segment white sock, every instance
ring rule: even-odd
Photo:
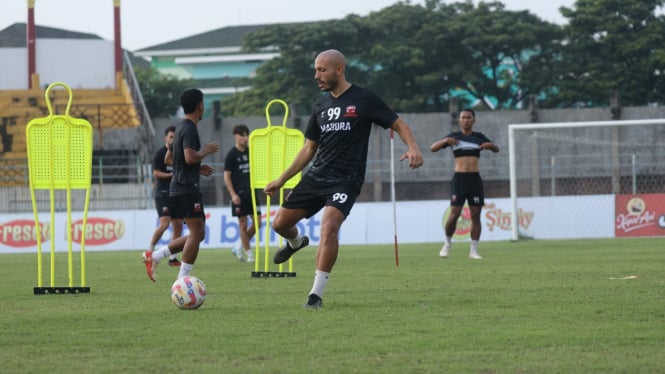
[[[162,259],[171,255],[171,253],[167,245],[164,246],[152,252],[152,258],[153,262],[159,263]]]
[[[152,245],[149,245],[148,251],[149,250],[150,251],[154,251],[154,247],[156,246]]]
[[[301,246],[302,244],[302,236],[301,236],[298,234],[295,238],[291,239],[287,239],[292,249],[293,248],[297,248]]]
[[[177,255],[170,255],[169,258],[169,260],[175,260],[177,259]]]
[[[317,269],[315,272],[314,283],[312,288],[309,294],[315,294],[322,298],[324,289],[328,281],[330,273],[328,272],[321,271]]]
[[[452,236],[446,236],[445,239],[445,245],[448,245],[446,246],[451,247],[452,243]]]
[[[477,253],[478,249],[478,245],[479,241],[477,240],[471,240],[470,248],[470,252],[473,253]]]
[[[180,270],[178,275],[178,279],[182,278],[182,277],[190,275],[192,271],[194,265],[193,264],[189,264],[182,262],[181,261],[181,265]]]

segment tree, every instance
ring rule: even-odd
[[[313,101],[320,93],[315,83],[313,63],[316,54],[325,49],[334,48],[346,51],[356,40],[358,33],[354,28],[360,17],[352,15],[341,21],[336,20],[310,23],[288,24],[280,24],[267,27],[248,35],[243,42],[243,48],[248,51],[257,51],[274,48],[280,52],[280,56],[264,63],[258,69],[251,89],[228,98],[223,98],[223,108],[233,108],[225,115],[262,115],[266,104],[271,100],[277,98],[282,99],[302,113],[308,113]],[[349,69],[349,74],[354,75],[353,69]]]
[[[479,101],[487,108],[516,108],[529,93],[546,92],[553,75],[541,74],[543,63],[541,55],[551,56],[561,36],[561,28],[543,21],[526,11],[516,12],[506,11],[500,2],[480,3],[476,8],[470,0],[448,5],[441,0],[426,0],[424,6],[400,2],[364,17],[350,15],[341,20],[271,26],[248,35],[243,42],[246,51],[274,49],[280,52],[280,56],[263,64],[258,70],[252,89],[224,100],[223,108],[233,108],[226,115],[261,114],[266,103],[273,98],[281,98],[302,110],[309,108],[319,92],[313,81],[313,60],[317,53],[328,48],[340,49],[347,57],[347,76],[351,82],[364,86],[378,93],[395,110],[403,112],[429,112],[447,110],[450,94],[465,94],[460,100]]]
[[[172,75],[167,75],[159,73],[156,69],[150,68],[140,68],[136,67],[135,73],[144,101],[149,113],[152,118],[165,117],[169,117],[175,115],[179,107],[179,97],[182,91],[196,85],[196,81],[192,79],[181,79]]]
[[[347,57],[347,76],[350,81],[376,91],[397,111],[431,111],[444,109],[443,99],[449,88],[441,71],[448,65],[450,44],[440,42],[446,39],[446,35],[439,35],[434,39],[439,42],[433,49],[426,41],[432,36],[423,34],[425,26],[434,23],[439,16],[425,8],[400,2],[365,17],[350,15],[341,20],[336,20],[305,24],[272,26],[249,35],[244,42],[244,47],[251,51],[272,47],[280,51],[281,56],[262,65],[258,70],[252,89],[225,100],[224,108],[236,108],[236,114],[252,114],[272,97],[280,97],[302,109],[309,109],[319,92],[313,80],[313,61],[317,53],[329,48],[339,49]]]
[[[502,3],[497,1],[485,3],[480,1],[475,9],[471,1],[454,4],[458,15],[451,20],[455,23],[450,27],[463,37],[463,46],[457,52],[458,63],[455,77],[457,85],[481,102],[485,107],[498,109],[517,108],[529,94],[536,94],[548,84],[547,77],[533,73],[541,69],[541,65],[535,63],[540,55],[547,54],[554,49],[561,37],[561,29],[556,25],[549,23],[526,11],[508,11]]]
[[[561,14],[570,20],[565,28],[566,41],[559,65],[559,73],[555,84],[559,91],[555,98],[560,106],[588,105],[593,106],[606,106],[610,91],[619,90],[623,105],[644,105],[651,102],[663,103],[665,83],[665,18],[655,12],[665,4],[665,0],[577,0],[574,8],[561,7]]]
[[[449,88],[445,82],[446,70],[452,61],[452,54],[447,53],[455,43],[448,32],[435,33],[432,26],[445,23],[440,14],[421,6],[415,6],[404,3],[397,3],[378,12],[372,13],[363,19],[362,42],[351,49],[351,65],[362,71],[365,86],[379,93],[386,102],[397,111],[422,112],[445,110],[444,103],[447,99],[446,95]]]

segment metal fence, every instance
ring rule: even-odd
[[[518,180],[519,196],[549,196],[622,193],[655,193],[665,191],[665,165],[655,160],[665,159],[665,150],[655,149],[647,155],[633,152],[620,152],[615,160],[585,158],[572,160],[570,155],[540,155],[524,166],[533,165],[538,171]],[[93,171],[90,210],[154,209],[152,166],[142,161],[142,157],[134,152],[126,151],[96,151],[93,160]],[[397,200],[425,200],[448,199],[450,192],[450,178],[453,172],[454,160],[450,155],[438,155],[436,160],[430,153],[428,160],[421,169],[411,170],[404,161],[395,166]],[[0,213],[21,213],[33,211],[27,176],[27,161],[15,161],[1,166],[3,172],[0,176]],[[357,202],[390,201],[390,167],[389,160],[370,159],[367,164],[365,184]],[[212,177],[201,177],[201,188],[206,206],[220,206],[228,204],[228,198],[223,179],[223,162],[209,163],[217,171]],[[507,154],[490,155],[505,166],[493,177],[484,178],[486,196],[494,198],[509,197],[509,183],[507,161]],[[36,191],[39,211],[48,211],[50,207],[48,191]],[[84,194],[76,191],[72,195],[72,207],[76,210],[83,209]],[[56,211],[66,211],[66,202],[64,196],[56,194]],[[8,186],[7,179],[13,182]]]
[[[144,164],[139,156],[130,151],[96,151],[93,157],[93,165],[90,210],[99,210],[134,209],[149,208],[152,203],[152,173],[149,165]],[[2,172],[0,176],[0,212],[7,213],[20,213],[32,211],[32,200],[29,187],[27,160],[7,160],[6,164],[2,165]],[[36,190],[35,195],[39,211],[49,211],[51,203],[48,190]],[[73,190],[71,202],[73,210],[82,210],[85,195],[83,191]],[[56,211],[66,211],[66,199],[63,191],[56,191],[54,203]]]

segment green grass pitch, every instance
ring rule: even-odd
[[[325,373],[665,373],[665,249],[663,238],[629,239],[493,242],[481,242],[482,261],[468,260],[468,243],[456,243],[448,259],[437,258],[441,243],[400,245],[400,267],[395,266],[392,246],[343,246],[324,296],[324,306],[320,311],[301,308],[313,281],[315,247],[306,248],[295,256],[296,278],[251,278],[252,265],[238,262],[229,250],[202,250],[193,273],[207,284],[208,297],[204,305],[196,311],[181,311],[170,302],[169,289],[178,269],[160,265],[157,284],[147,280],[139,251],[87,252],[87,279],[92,293],[76,295],[32,295],[36,280],[36,254],[0,255],[2,282],[0,289],[0,371],[6,373],[302,373],[311,371]]]

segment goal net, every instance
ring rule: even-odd
[[[617,195],[630,194],[648,194],[665,192],[665,119],[655,120],[640,120],[521,124],[509,124],[509,167],[511,210],[511,222],[518,222],[520,202],[534,197],[552,204],[568,204],[569,219],[561,220],[556,225],[571,225],[570,230],[590,222],[599,211],[609,208],[607,203],[590,196],[607,196],[611,198]],[[523,237],[518,224],[512,224],[512,241]],[[601,237],[593,232],[589,232],[587,237]],[[611,207],[614,212],[614,202]]]

